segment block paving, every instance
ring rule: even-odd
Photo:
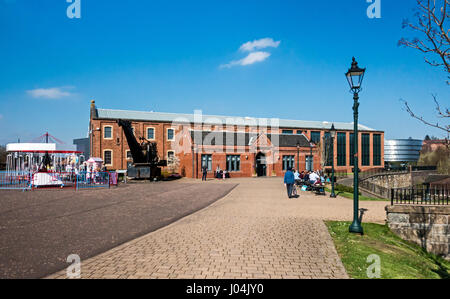
[[[240,184],[231,193],[206,208],[177,221],[163,228],[117,247],[85,261],[81,261],[81,278],[102,279],[132,278],[209,279],[270,279],[274,278],[289,279],[341,278],[349,278],[322,219],[351,220],[352,200],[340,198],[319,197],[309,192],[300,192],[300,198],[288,199],[281,178],[245,178],[229,180]],[[375,222],[383,222],[385,202],[367,202],[360,205],[367,208],[366,214]],[[47,278],[67,278],[65,269]],[[211,180],[203,184],[221,184],[221,181]]]

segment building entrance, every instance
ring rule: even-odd
[[[264,154],[260,152],[260,153],[257,154],[256,159],[256,172],[258,177],[262,177],[267,176],[267,169],[266,158],[265,154]]]

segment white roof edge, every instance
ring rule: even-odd
[[[135,110],[129,110],[109,109],[97,108],[98,118],[109,119],[116,119],[120,117],[105,116],[102,112],[123,113],[122,118],[127,119],[145,120],[152,121],[152,120],[159,121],[173,121],[175,117],[186,118],[190,123],[195,114],[184,113],[162,112],[139,111]],[[353,122],[349,123],[343,122],[315,121],[296,120],[286,119],[279,119],[279,128],[303,128],[326,129],[327,125],[334,123],[337,130],[353,130]],[[247,116],[226,116],[201,114],[203,120],[214,118],[226,120],[226,119],[235,118],[244,120],[263,120],[278,119],[276,118],[250,118]],[[143,119],[134,114],[146,114],[155,116],[159,116],[160,119]],[[366,126],[362,124],[358,124],[359,128],[365,131],[377,131],[382,132],[381,130],[377,130]],[[173,118],[166,118],[163,116],[173,116]],[[243,124],[235,124],[238,125],[246,125],[245,121]],[[223,125],[227,125],[226,121]]]

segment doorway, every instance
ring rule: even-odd
[[[260,152],[256,156],[256,173],[258,177],[263,177],[267,176],[267,169],[266,158],[265,154],[264,154]]]

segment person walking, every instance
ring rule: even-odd
[[[202,181],[206,181],[207,179],[206,180],[207,176],[207,168],[205,164],[202,168]]]
[[[284,183],[287,189],[287,193],[289,198],[292,198],[292,190],[294,186],[295,178],[294,180],[294,175],[291,170],[291,168],[288,168],[287,172],[285,174],[284,179]]]

